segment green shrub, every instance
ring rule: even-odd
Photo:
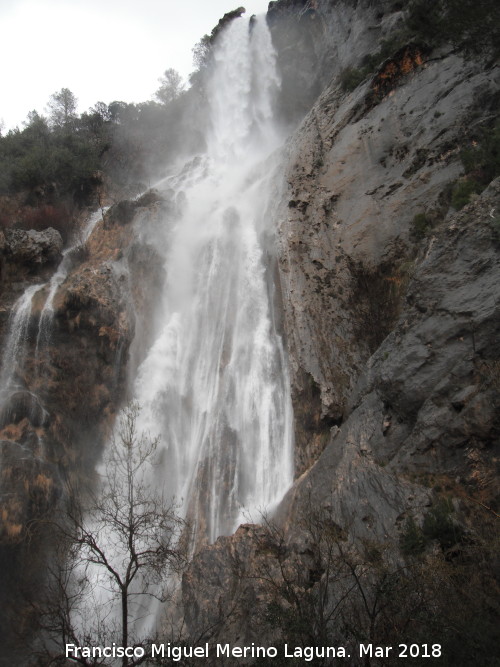
[[[426,544],[422,530],[416,523],[413,517],[408,517],[400,537],[400,547],[403,554],[409,556],[415,556],[421,554],[425,550]]]
[[[399,542],[402,553],[408,556],[416,556],[422,554],[432,542],[437,541],[443,552],[447,551],[457,544],[461,542],[464,536],[464,530],[452,520],[453,505],[448,498],[440,498],[424,516],[422,526],[418,525],[412,517],[408,518],[401,533]]]
[[[340,78],[341,86],[343,90],[347,92],[351,92],[356,89],[359,84],[367,77],[364,71],[356,68],[347,68],[341,73]]]
[[[466,174],[473,173],[480,181],[486,185],[497,176],[500,175],[500,121],[498,118],[494,125],[481,129],[474,139],[472,145],[461,152],[461,158]]]
[[[445,498],[440,498],[438,502],[425,514],[422,527],[422,533],[424,540],[428,543],[434,540],[438,541],[442,550],[446,551],[462,540],[463,536],[463,529],[452,521],[451,515],[453,510],[453,506],[450,500]]]
[[[471,201],[471,195],[479,193],[483,189],[479,183],[474,179],[462,179],[457,181],[452,188],[451,195],[451,204],[456,210],[460,210]]]
[[[429,233],[432,228],[432,223],[424,213],[420,213],[415,215],[412,221],[411,226],[411,233],[414,238],[418,240],[422,239]]]
[[[469,0],[414,0],[410,4],[407,22],[407,27],[417,41],[422,41],[434,47],[447,44],[469,55],[497,58],[500,51],[500,6],[497,0],[477,0],[473,3]]]
[[[405,31],[400,31],[391,38],[381,40],[379,50],[372,54],[367,54],[361,59],[360,68],[351,67],[344,70],[340,76],[341,85],[344,91],[352,92],[363,80],[377,69],[386,59],[390,57],[405,44],[407,35]]]

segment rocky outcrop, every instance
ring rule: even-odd
[[[40,231],[31,230],[9,229],[4,232],[4,240],[2,244],[2,249],[4,254],[10,263],[23,264],[29,265],[34,273],[40,265],[48,263],[53,264],[60,260],[63,243],[61,236],[54,228],[47,228],[46,230]]]
[[[35,282],[41,278],[49,276],[62,257],[63,241],[58,231],[50,227],[41,231],[16,229],[6,229],[0,232],[0,271],[1,281],[0,294],[5,299],[9,300],[15,294],[23,289],[23,285]]]
[[[247,11],[244,7],[240,7],[236,9],[226,13],[224,15],[219,21],[212,31],[210,35],[210,43],[213,44],[221,32],[230,22],[239,17]]]
[[[2,410],[2,437],[66,471],[74,467],[91,470],[125,391],[126,363],[131,342],[134,337],[136,312],[147,321],[161,276],[161,260],[150,245],[139,240],[138,233],[144,234],[145,215],[158,216],[159,194],[146,201],[124,202],[112,208],[96,226],[85,246],[76,247],[69,253],[70,269],[55,293],[50,311],[43,310],[53,283],[42,284],[32,300],[24,354],[16,360],[15,379],[20,391],[12,392]],[[26,257],[32,246],[19,242],[19,253]],[[142,253],[147,255],[149,272],[144,272]],[[29,240],[35,233],[22,232]]]
[[[347,420],[329,431],[325,450],[311,468],[301,475],[285,499],[273,523],[262,526],[243,526],[231,537],[221,538],[194,558],[183,579],[183,592],[188,628],[215,629],[215,635],[238,645],[276,645],[272,613],[276,590],[285,601],[280,623],[296,622],[301,605],[311,604],[306,591],[327,591],[319,583],[325,572],[324,557],[318,574],[318,543],[334,527],[337,536],[327,543],[327,549],[340,548],[339,560],[326,560],[334,583],[343,567],[355,567],[347,545],[352,539],[359,549],[396,549],[409,517],[420,520],[444,493],[455,498],[455,511],[472,535],[500,498],[498,467],[500,448],[498,357],[495,344],[500,323],[495,285],[500,277],[499,238],[491,217],[500,204],[500,178],[474,202],[447,219],[424,244],[415,263],[397,324],[363,368],[346,408]],[[375,577],[378,567],[364,557],[361,569]],[[341,597],[337,582],[329,595]],[[348,603],[341,616],[352,611]],[[397,614],[404,604],[397,601]]]
[[[384,0],[375,3],[368,0],[356,2],[330,2],[326,0],[281,0],[269,3],[267,18],[277,51],[281,80],[279,111],[283,120],[293,126],[307,114],[323,90],[349,68],[357,67],[366,55],[377,51],[381,39],[390,40],[399,29],[404,17],[401,3]]]
[[[500,205],[500,180],[496,180],[476,201],[446,220],[427,242],[414,264],[398,323],[369,360],[349,401],[349,417],[341,429],[335,429],[322,456],[297,483],[288,500],[292,516],[296,502],[333,503],[335,520],[341,525],[351,525],[354,535],[361,536],[368,530],[379,538],[397,533],[395,529],[408,510],[421,511],[426,493],[408,480],[430,488],[438,484],[452,490],[459,486],[488,506],[495,506],[500,492],[497,469],[500,423],[495,409],[500,395],[496,374],[498,358],[494,342],[498,334],[500,312],[494,287],[500,277],[499,245],[489,214]]]

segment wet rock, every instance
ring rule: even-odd
[[[137,206],[137,202],[128,200],[122,200],[111,207],[105,216],[105,223],[107,226],[111,226],[115,224],[128,225],[134,218]]]
[[[60,260],[63,246],[63,242],[61,236],[58,231],[50,227],[41,231],[30,230],[10,229],[5,230],[4,234],[5,240],[3,246],[3,252],[6,260],[11,263],[19,264],[30,265],[32,271],[36,271],[38,266],[45,264],[54,264]]]
[[[266,611],[269,600],[263,582],[282,581],[280,572],[314,572],[311,547],[303,533],[303,522],[323,511],[343,535],[343,543],[382,545],[383,549],[395,549],[393,558],[397,558],[398,540],[407,516],[419,516],[434,502],[433,482],[464,497],[473,493],[485,507],[497,507],[500,494],[498,463],[500,452],[500,427],[498,404],[500,398],[498,341],[500,310],[495,287],[500,279],[500,260],[496,240],[488,220],[490,212],[500,206],[500,178],[474,202],[452,216],[436,232],[419,259],[408,286],[409,293],[417,292],[423,309],[406,302],[393,331],[364,365],[347,406],[348,418],[339,426],[331,429],[321,455],[297,480],[274,517],[281,542],[279,557],[275,550],[267,548],[265,528],[242,526],[235,534],[199,551],[189,567],[182,586],[189,628],[218,627],[225,641],[273,643],[272,629],[257,620]],[[317,413],[317,393],[303,394],[301,420],[309,407],[311,416]],[[245,617],[249,605],[259,610]],[[222,610],[232,609],[231,617],[224,618]]]

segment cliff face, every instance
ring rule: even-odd
[[[492,110],[488,108],[498,84],[485,72],[453,56],[423,65],[414,60],[408,74],[397,78],[377,104],[372,103],[380,75],[346,96],[336,85],[325,90],[290,145],[289,200],[283,204],[280,221],[282,283],[296,396],[308,391],[311,380],[318,386],[321,404],[317,409],[321,420],[339,422],[346,416],[346,404],[366,363],[400,318],[408,282],[426,250],[412,238],[412,222],[419,213],[437,222],[446,217],[448,205],[442,202],[446,186],[461,174],[459,155],[462,135],[471,122],[478,122]]]
[[[304,517],[323,511],[344,541],[355,549],[370,542],[395,550],[408,521],[419,521],[444,493],[451,499],[463,525],[471,528],[478,519],[471,507],[483,506],[485,522],[498,503],[498,351],[499,310],[496,289],[500,275],[497,227],[500,185],[498,180],[458,213],[449,204],[449,190],[464,171],[460,156],[470,129],[495,117],[500,79],[497,70],[443,51],[430,55],[428,47],[411,44],[400,49],[351,93],[341,87],[341,71],[359,62],[381,37],[399,26],[402,14],[397,3],[323,3],[282,2],[272,3],[270,14],[284,72],[284,99],[300,109],[320,86],[323,90],[288,143],[285,193],[278,212],[280,273],[295,415],[297,481],[278,511],[278,526],[266,531],[250,526],[204,550],[194,560],[184,579],[185,606],[192,629],[219,624],[225,640],[242,644],[273,637],[269,619],[270,581],[299,585],[296,571],[314,572],[312,536],[304,537]],[[323,570],[306,588],[320,591]],[[215,587],[201,574],[210,570],[220,585]],[[289,623],[296,599],[291,594],[288,603]],[[293,67],[298,67],[298,87],[291,83]],[[429,221],[424,233],[416,225],[422,219]],[[248,617],[244,611],[250,603],[257,610]],[[234,609],[225,617],[220,609]],[[301,39],[288,41],[295,32]]]
[[[9,660],[10,640],[16,646],[30,625],[30,609],[33,604],[51,552],[49,529],[44,524],[56,507],[63,507],[81,480],[91,476],[118,409],[126,394],[127,361],[141,353],[137,345],[130,347],[135,335],[147,343],[147,328],[153,321],[153,302],[158,296],[163,261],[147,239],[147,228],[166,212],[159,197],[151,193],[137,202],[122,202],[112,207],[96,224],[89,238],[66,253],[63,265],[61,237],[53,228],[41,232],[7,231],[2,246],[3,289],[0,310],[4,349],[2,377],[6,377],[5,368],[12,362],[11,384],[17,388],[2,396],[0,434],[2,502],[0,533],[1,584],[7,603],[2,610],[5,656]],[[23,332],[8,354],[16,319],[16,301],[31,285],[34,291]],[[58,263],[62,278],[56,286],[54,279]],[[52,309],[44,310],[54,286]]]

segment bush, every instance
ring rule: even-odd
[[[425,514],[422,526],[422,532],[425,539],[429,542],[433,540],[437,540],[442,550],[447,551],[457,544],[463,539],[464,533],[462,527],[452,521],[451,515],[453,511],[453,506],[451,502],[448,498],[440,498],[438,502]]]
[[[411,234],[415,239],[420,240],[424,238],[429,233],[432,228],[432,223],[428,217],[424,213],[420,213],[415,215],[412,221],[411,226]]]
[[[462,179],[457,181],[452,188],[451,197],[451,204],[456,210],[460,210],[471,201],[471,196],[474,194],[480,193],[483,188],[481,186],[475,179]]]
[[[412,32],[415,38],[435,47],[448,44],[468,55],[496,58],[500,52],[500,6],[497,0],[477,0],[473,3],[468,0],[414,0],[411,4],[407,24],[408,29]]]
[[[409,517],[406,521],[402,532],[400,536],[400,548],[403,554],[409,556],[413,556],[421,554],[425,550],[426,544],[422,530],[416,523],[413,517]]]
[[[342,89],[347,92],[353,91],[363,80],[377,69],[386,59],[390,57],[405,44],[407,35],[404,30],[395,34],[392,39],[381,40],[379,50],[372,54],[368,54],[363,57],[360,68],[347,68],[341,73],[340,78]]]
[[[340,80],[342,89],[347,92],[351,92],[356,89],[359,84],[367,77],[364,71],[356,68],[348,68],[343,70],[340,76]]]
[[[481,129],[479,133],[473,138],[472,145],[461,152],[461,158],[466,174],[472,174],[483,183],[487,184],[497,176],[500,175],[500,120],[497,119],[494,125]]]
[[[437,541],[444,553],[463,540],[464,530],[452,520],[453,505],[448,498],[440,498],[424,516],[422,527],[418,526],[413,517],[408,517],[400,537],[400,547],[403,554],[414,556],[422,554],[432,542]]]

